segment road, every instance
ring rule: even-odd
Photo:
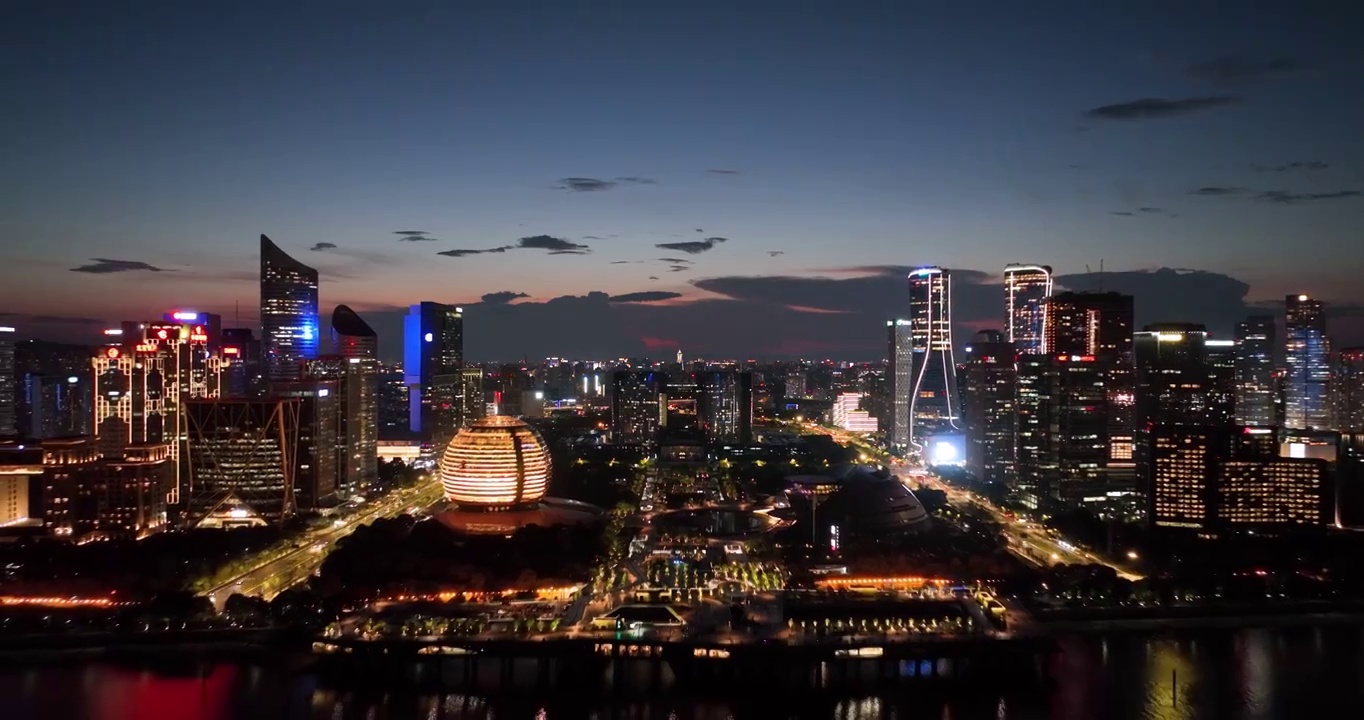
[[[922,485],[945,492],[951,503],[960,507],[970,506],[987,515],[994,521],[1000,524],[1009,543],[1009,549],[1017,555],[1035,564],[1043,566],[1058,564],[1099,564],[1112,567],[1120,577],[1130,580],[1141,580],[1143,576],[1081,548],[1055,535],[1037,523],[1023,522],[1011,517],[996,506],[972,492],[951,485],[930,474],[920,474],[923,470],[900,460],[895,465],[896,469],[915,472],[914,476]]]
[[[354,531],[357,527],[380,518],[396,516],[411,509],[424,510],[440,499],[442,490],[439,481],[433,476],[424,480],[414,488],[394,492],[361,506],[352,514],[335,521],[332,525],[309,531],[297,539],[298,548],[220,584],[205,593],[220,611],[228,596],[237,593],[269,599],[283,590],[304,581],[319,568],[334,543]]]

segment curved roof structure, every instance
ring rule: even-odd
[[[340,335],[351,337],[372,338],[377,338],[377,333],[352,309],[346,305],[342,304],[335,307],[331,321],[333,331]]]
[[[287,254],[262,233],[260,260],[260,306],[262,333],[262,350],[268,378],[272,380],[290,380],[297,378],[300,362],[317,357],[320,332],[318,314],[318,272]]]
[[[449,443],[439,462],[439,474],[447,498],[461,507],[509,508],[532,503],[544,497],[547,489],[550,466],[550,457],[544,441],[535,430],[517,418],[505,416],[492,416],[478,421],[463,430]]]

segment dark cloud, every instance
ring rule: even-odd
[[[552,251],[551,254],[578,253],[589,250],[589,246],[572,242],[565,239],[542,234],[534,236],[520,238],[517,242],[517,247],[525,249],[539,249]]]
[[[646,303],[672,299],[682,297],[681,293],[665,291],[641,291],[632,293],[611,296],[610,301],[614,303]]]
[[[91,258],[91,264],[83,265],[70,269],[70,271],[92,274],[104,274],[145,271],[152,272],[165,272],[169,270],[141,261],[137,261],[101,258]]]
[[[1314,201],[1350,198],[1360,196],[1362,192],[1355,190],[1343,190],[1321,193],[1296,193],[1279,190],[1272,190],[1262,192],[1256,195],[1255,199],[1282,204],[1296,204]]]
[[[617,264],[630,264],[634,261],[626,261],[623,260],[619,261],[612,261],[608,264],[616,265]]]
[[[768,257],[774,257],[786,254],[784,251],[767,251]]]
[[[512,246],[501,246],[497,247],[484,249],[455,249],[436,253],[439,255],[459,258],[474,255],[490,253],[503,253],[515,248]]]
[[[634,184],[654,185],[658,182],[652,178],[632,176],[626,176],[624,177],[618,177],[614,179],[619,183]]]
[[[696,228],[695,231],[697,233],[703,233],[705,229],[701,228]]]
[[[1163,209],[1156,207],[1139,207],[1137,212],[1146,213],[1161,213]]]
[[[674,250],[690,254],[699,254],[710,250],[720,243],[727,242],[727,238],[719,237],[710,237],[700,241],[687,241],[681,242],[656,244],[655,247],[668,250]]]
[[[581,238],[585,240],[590,240],[599,241],[605,239],[598,236],[588,235]]]
[[[559,250],[557,251],[553,251],[546,253],[549,255],[583,255],[590,254],[590,250]]]
[[[687,265],[673,265],[669,267],[670,272],[685,272],[691,270],[691,266]]]
[[[1280,165],[1270,166],[1257,165],[1252,168],[1257,172],[1274,172],[1279,173],[1295,171],[1314,171],[1325,170],[1331,166],[1327,163],[1319,161],[1296,161]]]
[[[740,174],[740,171],[732,169],[707,169],[706,172],[710,174],[725,175],[735,175]]]
[[[608,190],[616,186],[616,182],[594,178],[574,177],[560,179],[557,189],[564,189],[576,192],[598,192]]]
[[[1265,80],[1295,72],[1300,67],[1295,59],[1287,57],[1280,57],[1257,59],[1233,56],[1223,56],[1190,65],[1186,69],[1187,74],[1194,78],[1218,84],[1237,84]]]
[[[656,281],[660,279],[656,276],[649,276],[648,279],[652,281]]]
[[[429,235],[429,231],[419,230],[401,230],[397,231],[393,231],[393,234],[409,236],[424,236]]]
[[[1205,110],[1239,103],[1242,99],[1232,96],[1210,96],[1176,99],[1152,98],[1144,98],[1122,103],[1099,106],[1084,113],[1089,118],[1103,120],[1132,120],[1155,119],[1183,115]]]
[[[481,296],[482,303],[487,304],[505,304],[517,299],[530,297],[527,293],[511,291],[501,291],[499,292],[488,293]]]
[[[1110,211],[1109,214],[1119,216],[1133,216],[1134,214],[1133,212],[1121,211]]]
[[[397,239],[402,242],[429,242],[436,241],[436,238],[430,237],[430,233],[426,231],[414,230],[401,230],[399,231],[393,231],[393,234],[401,236]]]
[[[658,258],[658,260],[665,263],[682,264],[689,264],[694,262],[693,260],[685,258],[667,257]]]
[[[1193,191],[1189,194],[1205,196],[1222,196],[1243,195],[1249,192],[1248,188],[1232,186],[1206,186]]]
[[[327,242],[316,242],[310,249],[310,251],[321,251],[337,249],[338,247],[336,244]]]

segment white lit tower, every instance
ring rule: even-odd
[[[1052,269],[1045,265],[1011,264],[1004,269],[1007,322],[1007,340],[1014,345],[1017,352],[1023,354],[1043,354],[1047,353],[1046,340],[1046,300],[1051,296],[1053,288]]]
[[[923,449],[922,437],[958,428],[959,404],[954,394],[957,388],[951,329],[951,283],[949,270],[938,267],[924,267],[913,270],[908,276],[910,295],[910,326],[913,384],[910,398],[908,442],[916,449]]]

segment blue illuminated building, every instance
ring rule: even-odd
[[[463,308],[434,302],[423,302],[411,306],[404,322],[404,382],[408,389],[409,428],[416,437],[439,448],[452,439],[463,425]]]
[[[262,333],[262,358],[268,380],[294,380],[300,376],[303,361],[317,358],[319,341],[318,274],[316,270],[299,262],[287,254],[266,236],[261,234],[260,305]]]
[[[1323,303],[1306,295],[1288,295],[1286,299],[1286,348],[1287,376],[1285,380],[1285,426],[1295,429],[1325,429],[1330,425],[1328,391],[1330,377],[1329,344],[1326,334],[1326,321]]]

